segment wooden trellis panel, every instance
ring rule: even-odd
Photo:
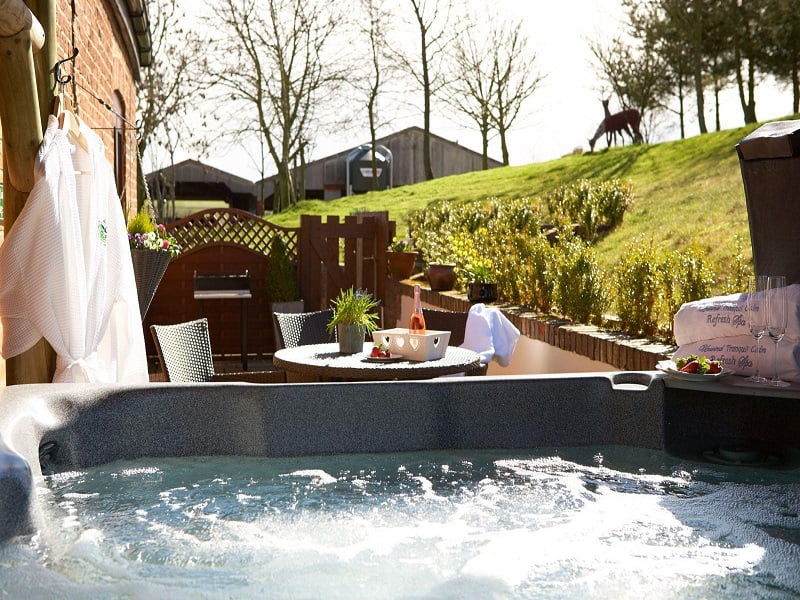
[[[236,209],[215,209],[196,213],[168,225],[167,229],[181,245],[183,252],[187,252],[204,245],[223,242],[241,245],[259,253],[268,254],[271,242],[276,233],[280,233],[286,244],[288,254],[292,260],[296,260],[298,253],[298,245],[299,229],[280,227],[242,210]]]

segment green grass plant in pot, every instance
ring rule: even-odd
[[[340,353],[353,354],[362,352],[366,334],[378,329],[378,316],[376,312],[379,302],[368,292],[351,288],[341,290],[337,298],[331,301],[333,315],[327,326],[328,333],[332,335],[335,331],[339,344]]]
[[[467,296],[469,301],[473,303],[480,302],[491,302],[497,300],[497,282],[490,262],[486,261],[475,261],[467,266],[468,277],[467,288]]]

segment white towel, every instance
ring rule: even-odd
[[[703,355],[712,360],[718,360],[728,369],[735,371],[738,375],[751,375],[755,372],[756,350],[757,346],[756,341],[751,335],[732,336],[707,340],[702,340],[681,345],[674,354],[674,358],[688,356],[692,354]],[[785,339],[777,344],[777,369],[781,378],[790,381],[800,381],[800,344]],[[762,376],[772,377],[773,371],[773,361],[776,351],[774,342],[766,336],[761,341],[760,347],[759,370]]]
[[[739,293],[729,295],[709,298],[683,304],[674,317],[674,335],[678,346],[703,341],[750,334],[746,308],[748,293]],[[786,287],[786,299],[789,309],[785,341],[800,342],[800,284],[794,284]]]
[[[486,364],[493,359],[502,366],[508,366],[521,332],[495,307],[487,307],[480,302],[471,307],[467,318],[464,341],[460,347],[476,351],[481,357],[481,363]]]

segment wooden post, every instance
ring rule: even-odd
[[[0,0],[0,123],[3,131],[4,189],[4,228],[6,237],[21,211],[33,186],[35,157],[42,140],[42,123],[38,88],[35,75],[33,52],[40,50],[44,44],[44,29],[22,0]],[[44,340],[40,340],[32,349],[7,361],[6,384],[51,382],[55,363],[53,351]]]

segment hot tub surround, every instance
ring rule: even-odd
[[[186,456],[231,455],[280,457],[322,454],[462,449],[517,449],[550,446],[622,445],[689,453],[714,440],[767,435],[774,444],[798,446],[797,391],[770,399],[746,394],[718,394],[700,389],[685,390],[666,385],[661,375],[651,372],[621,372],[561,376],[461,378],[400,382],[270,385],[238,384],[154,384],[142,386],[35,385],[8,387],[0,395],[0,540],[35,530],[36,523],[34,483],[43,473],[76,469],[145,456]],[[691,427],[684,426],[683,412],[692,419]],[[733,410],[739,419],[719,418]],[[744,417],[758,411],[759,419]]]

